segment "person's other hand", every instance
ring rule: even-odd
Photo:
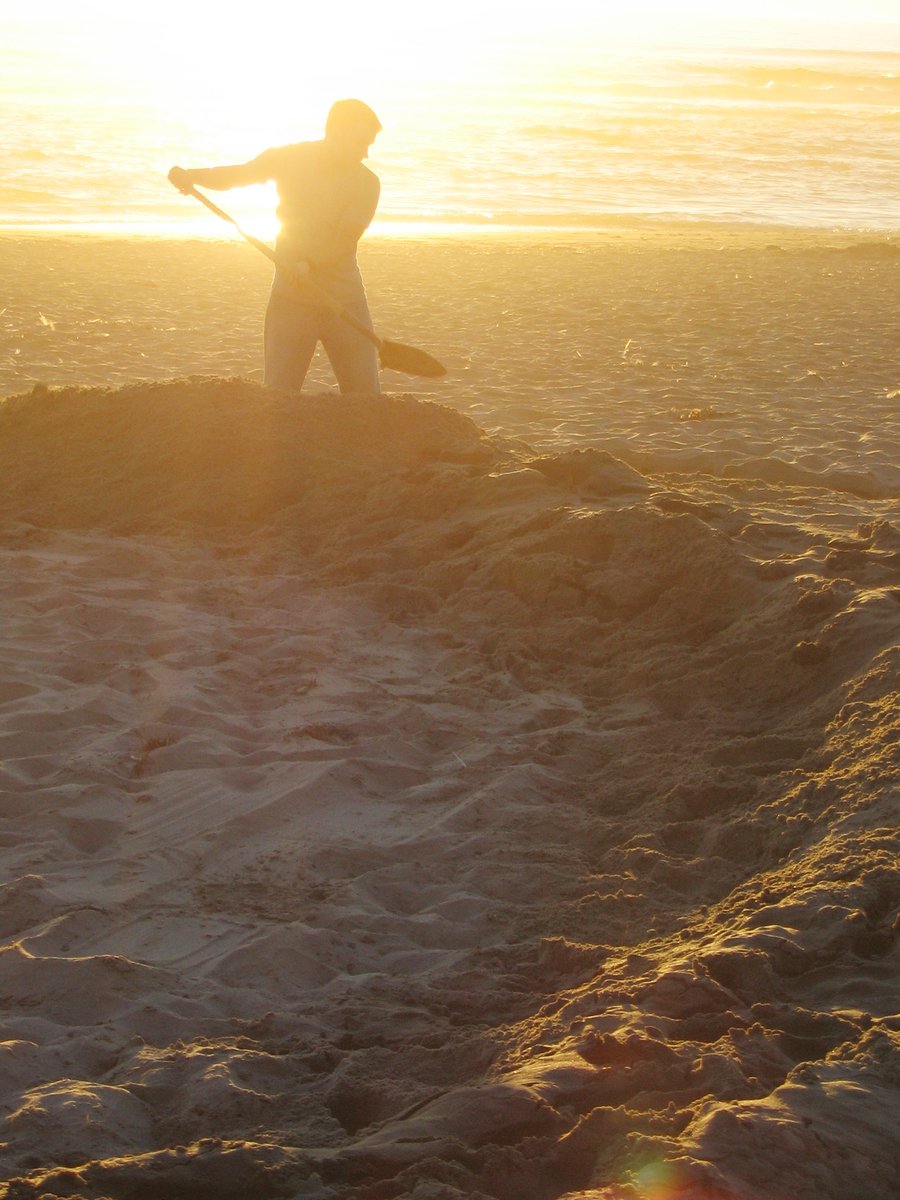
[[[298,258],[290,252],[286,253],[276,250],[276,267],[284,274],[299,280],[311,274],[311,265],[306,258]]]

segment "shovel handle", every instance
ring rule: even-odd
[[[175,184],[183,194],[191,195],[198,200],[211,211],[224,220],[233,225],[242,237],[268,257],[272,262],[276,264],[276,255],[274,250],[266,243],[252,236],[242,229],[236,220],[199,191],[193,185],[183,188]]]
[[[247,233],[236,220],[192,185],[185,187],[171,180],[176,188],[184,194],[192,195],[217,216],[233,225],[239,234],[277,266],[279,271],[301,289],[314,296],[327,308],[340,317],[356,331],[380,350],[383,341],[368,327],[347,311],[345,307],[311,277],[302,275],[279,263],[275,251],[266,243]]]

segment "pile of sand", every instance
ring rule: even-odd
[[[812,521],[811,492],[789,481],[644,474],[604,451],[586,447],[549,453],[484,432],[465,415],[409,397],[283,397],[240,380],[192,379],[112,390],[40,389],[0,404],[1,598],[0,780],[3,790],[0,1094],[5,1197],[458,1198],[768,1200],[889,1199],[900,1188],[898,963],[897,696],[900,536],[879,496],[834,502],[837,529]]]

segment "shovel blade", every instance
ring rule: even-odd
[[[389,340],[381,340],[379,355],[382,367],[410,375],[428,378],[440,378],[447,374],[447,369],[434,357],[420,349]]]

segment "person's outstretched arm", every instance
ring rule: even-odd
[[[176,166],[171,169],[168,177],[171,182],[182,191],[186,191],[192,186],[201,186],[215,190],[226,190],[236,187],[266,182],[270,176],[257,158],[240,165],[187,169]]]

